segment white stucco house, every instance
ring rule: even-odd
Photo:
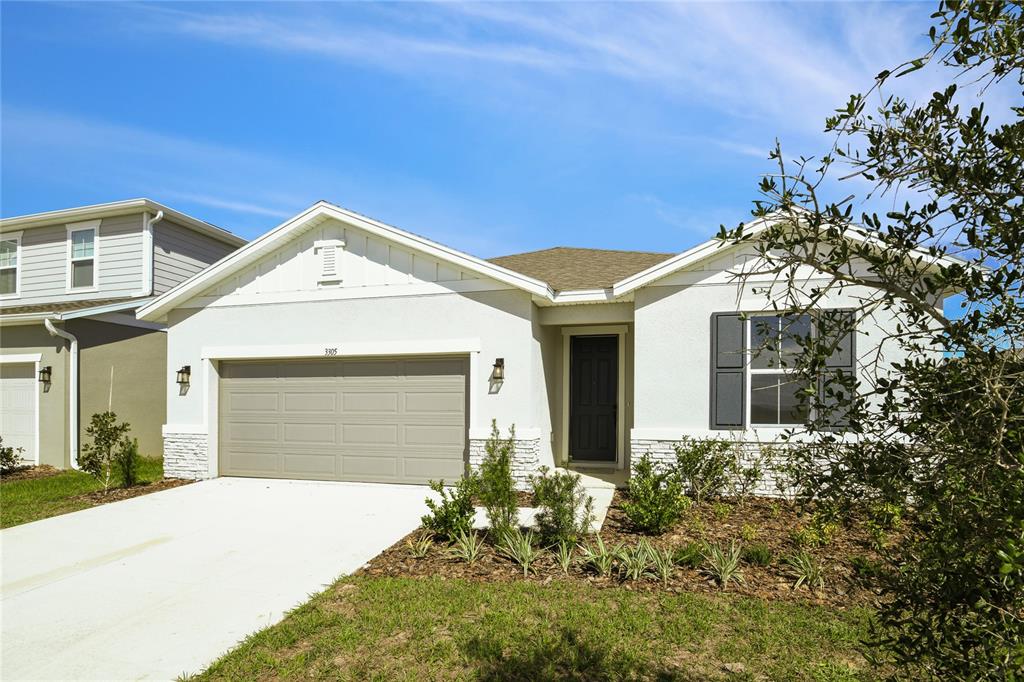
[[[514,424],[517,449],[516,472],[523,481],[540,466],[567,466],[612,474],[629,471],[630,458],[648,452],[665,457],[680,437],[714,435],[766,440],[802,419],[782,370],[749,359],[754,324],[739,313],[762,313],[766,301],[755,280],[741,287],[731,274],[754,257],[749,249],[710,241],[677,254],[559,248],[484,260],[321,201],[144,306],[137,317],[167,324],[170,386],[163,435],[166,474],[194,479],[228,475],[402,483],[457,478],[480,456],[494,419],[503,431]],[[855,368],[858,348],[872,348],[885,324],[861,328],[834,360],[837,367]],[[836,298],[828,305],[839,309],[850,302]],[[850,287],[841,296],[857,296]]]

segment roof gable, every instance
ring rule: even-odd
[[[317,248],[340,243],[339,279],[331,284],[343,288],[347,279],[350,286],[373,286],[416,282],[431,283],[450,283],[482,278],[527,291],[534,295],[550,297],[552,292],[546,283],[325,202],[319,202],[167,292],[138,312],[140,319],[159,320],[170,310],[199,296],[204,302],[240,293],[272,295],[298,291],[321,290],[321,263]]]

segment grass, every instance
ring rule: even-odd
[[[807,604],[767,602],[724,595],[674,594],[595,587],[559,581],[488,583],[437,579],[355,577],[344,578],[290,613],[282,622],[254,634],[200,675],[185,675],[184,680],[292,679],[444,679],[521,680],[550,679],[726,680],[767,679],[839,681],[871,679],[858,643],[867,632],[868,611],[835,611]]]
[[[101,483],[90,475],[79,471],[67,470],[53,476],[35,479],[17,480],[0,484],[0,528],[6,528],[94,506],[95,502],[79,497],[85,494],[103,489]],[[162,458],[141,458],[139,466],[139,480],[143,482],[153,482],[161,479],[163,475]],[[120,485],[119,477],[115,475],[112,487]]]

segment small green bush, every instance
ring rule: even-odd
[[[705,544],[700,542],[690,542],[676,550],[674,554],[674,560],[677,565],[690,568],[696,568],[700,566],[703,561],[703,556],[705,548]]]
[[[872,580],[879,578],[883,573],[883,566],[881,562],[862,555],[857,555],[852,557],[851,562],[851,567],[855,575],[863,579]]]
[[[121,477],[122,487],[126,488],[130,488],[138,483],[138,470],[140,457],[138,449],[138,439],[133,439],[123,438],[117,450],[114,454],[114,464]]]
[[[679,478],[673,470],[658,470],[647,453],[635,464],[629,483],[629,500],[623,504],[623,509],[631,523],[641,532],[660,535],[677,523],[690,503],[683,493],[683,489]]]
[[[751,565],[762,566],[769,566],[773,558],[773,554],[770,548],[761,542],[744,547],[742,554],[742,559],[747,563]]]
[[[687,487],[694,500],[699,503],[707,497],[720,495],[726,487],[736,467],[736,458],[733,451],[736,444],[720,438],[693,439],[685,438],[674,446],[677,463],[676,467],[683,484]]]
[[[539,476],[531,477],[534,499],[538,511],[535,518],[542,543],[549,545],[561,542],[575,544],[590,530],[590,525],[593,519],[593,500],[584,489],[579,475],[568,471],[557,471],[550,474],[547,467],[541,467]]]
[[[117,416],[113,411],[92,414],[90,423],[85,432],[93,441],[84,445],[79,455],[78,460],[81,469],[97,478],[103,485],[104,493],[108,492],[113,470],[117,464],[119,452],[115,452],[126,438],[131,426],[127,422],[118,423]]]
[[[500,435],[496,420],[492,420],[492,433],[485,445],[485,455],[480,465],[477,478],[478,484],[477,493],[482,505],[486,510],[491,538],[498,541],[509,531],[518,529],[518,502],[512,470],[512,463],[515,445],[515,431],[514,424],[509,430],[509,437],[504,439]]]
[[[16,448],[12,446],[3,446],[2,436],[0,436],[0,472],[8,472],[22,465],[21,455],[25,450],[22,448]]]
[[[471,530],[474,514],[473,497],[476,490],[476,480],[470,476],[465,476],[458,481],[455,487],[449,490],[445,486],[444,481],[429,481],[430,488],[441,496],[439,502],[427,497],[426,504],[431,512],[420,519],[423,527],[440,539],[453,540],[463,533],[467,533]]]

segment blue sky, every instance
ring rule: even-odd
[[[484,257],[557,245],[678,252],[747,217],[760,174],[771,170],[766,153],[778,136],[789,155],[821,153],[829,141],[822,132],[824,117],[851,93],[867,89],[876,73],[920,52],[934,4],[442,4],[50,4],[2,3],[1,211],[6,216],[145,195],[251,238],[322,198]]]

